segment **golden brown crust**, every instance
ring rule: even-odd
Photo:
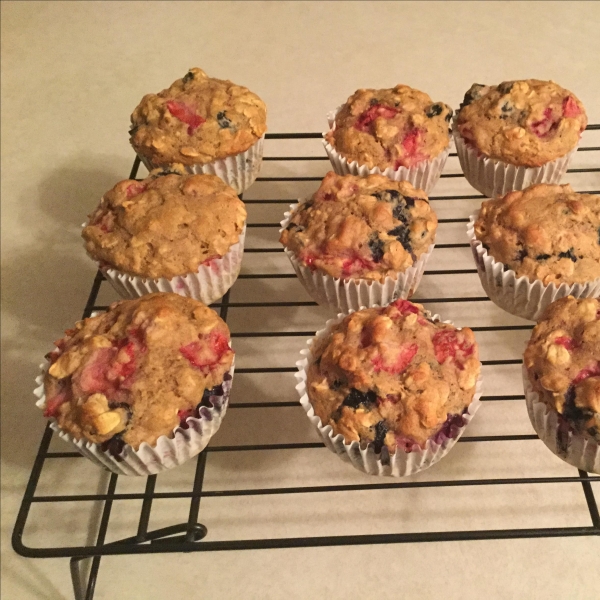
[[[312,198],[299,206],[281,235],[280,242],[295,254],[300,262],[337,278],[358,278],[382,281],[387,276],[393,277],[409,268],[434,242],[438,218],[428,202],[427,195],[407,182],[395,182],[381,175],[362,177],[350,175],[342,176],[329,172]]]
[[[600,301],[596,299],[576,299],[570,296],[552,303],[546,310],[534,329],[524,355],[524,362],[531,385],[538,394],[541,401],[560,414],[577,432],[600,441]]]
[[[209,163],[215,160],[244,152],[266,133],[266,106],[260,98],[246,88],[228,81],[208,77],[201,69],[191,68],[187,75],[176,81],[168,88],[157,94],[146,94],[131,116],[130,142],[138,154],[144,157],[155,167],[176,163],[188,165]]]
[[[391,89],[359,89],[349,98],[336,116],[334,129],[326,134],[326,139],[339,153],[350,161],[355,161],[370,168],[377,167],[383,170],[390,167],[395,170],[402,166],[410,167],[420,162],[434,158],[449,146],[448,125],[452,115],[452,108],[441,102],[434,103],[428,95],[405,85],[398,85]]]
[[[587,125],[587,117],[583,105],[575,95],[551,81],[527,80],[504,82],[496,86],[473,85],[467,93],[456,118],[457,129],[461,136],[485,156],[518,166],[537,167],[563,156],[577,146],[581,133]]]
[[[540,280],[543,284],[584,283],[600,277],[600,196],[575,193],[569,185],[538,184],[521,191],[511,192],[504,197],[484,202],[474,228],[476,238],[482,242],[492,257],[514,270],[517,276],[527,276],[530,281]]]
[[[168,278],[197,272],[201,264],[226,254],[231,246],[238,242],[246,217],[246,208],[235,191],[214,175],[187,175],[176,165],[167,171],[156,169],[144,181],[124,180],[106,193],[97,209],[89,217],[89,222],[82,232],[86,249],[93,259],[131,275],[154,278]]]
[[[79,439],[83,438],[93,443],[103,443],[117,436],[136,450],[143,441],[153,446],[160,435],[170,436],[184,416],[189,416],[201,401],[205,391],[220,385],[232,364],[234,353],[229,347],[229,329],[216,313],[198,301],[174,294],[159,293],[114,303],[106,313],[79,322],[56,343],[57,349],[48,355],[51,364],[44,378],[46,405],[45,415],[56,418],[61,429]]]
[[[384,445],[393,453],[397,447],[407,450],[425,446],[426,441],[442,433],[450,437],[451,428],[464,425],[462,416],[472,401],[480,368],[477,345],[472,330],[465,328],[459,330],[448,324],[434,323],[426,317],[422,306],[405,300],[399,300],[386,307],[366,309],[351,314],[334,327],[329,336],[318,341],[310,350],[314,361],[308,366],[307,393],[312,406],[324,425],[331,425],[335,433],[341,433],[347,441],[373,442],[378,453]]]

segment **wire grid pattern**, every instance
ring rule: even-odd
[[[181,491],[157,491],[157,482],[163,475],[147,477],[143,493],[118,493],[117,486],[119,476],[111,474],[102,493],[88,494],[36,494],[40,478],[47,463],[82,459],[77,452],[49,450],[54,433],[48,426],[43,435],[13,533],[13,547],[19,554],[29,557],[71,557],[71,568],[76,598],[92,598],[102,555],[257,549],[493,539],[600,535],[600,517],[592,485],[600,478],[574,469],[571,475],[528,477],[445,478],[443,469],[438,470],[440,477],[429,479],[410,478],[406,480],[371,478],[362,483],[233,489],[204,489],[207,460],[217,453],[301,451],[328,452],[321,441],[230,445],[210,445],[198,456],[191,488]],[[203,540],[212,523],[201,523],[200,503],[202,498],[238,498],[262,496],[280,497],[282,503],[292,495],[371,491],[373,503],[381,491],[417,488],[435,488],[440,493],[456,487],[559,484],[579,484],[589,512],[589,525],[575,526],[398,532],[349,535],[317,535],[244,539]],[[23,544],[23,536],[32,506],[42,503],[73,503],[102,504],[94,543],[73,546],[33,547]],[[141,505],[136,534],[116,541],[106,541],[109,524],[117,510],[116,501],[137,500]],[[310,300],[231,301],[231,289],[214,307],[226,322],[231,309],[299,309],[318,306]],[[160,499],[190,500],[187,521],[155,529],[149,527],[153,502]],[[267,338],[310,338],[315,330],[236,331],[231,328],[235,348],[236,339]],[[468,432],[458,441],[462,444],[508,443],[538,439],[535,434],[526,433],[469,436]],[[415,297],[415,301],[425,304],[491,303],[485,295],[461,295],[459,284],[450,297]],[[295,385],[294,366],[237,367],[235,375],[286,373],[291,387]],[[109,286],[99,271],[94,280],[83,314],[84,318],[107,307],[97,303],[102,286]],[[244,409],[252,420],[252,409],[300,407],[298,401],[232,403],[229,410]],[[426,270],[424,280],[438,276],[462,276],[477,277],[475,268],[449,268],[453,261],[445,260],[444,268]],[[530,331],[532,324],[495,324],[470,327],[477,333]],[[288,134],[267,134],[267,148],[280,140],[317,140],[311,143],[320,145],[321,133],[292,133]],[[280,199],[246,199],[247,207],[275,205],[274,209],[281,215],[296,198]],[[276,280],[295,279],[295,274],[275,271],[267,273],[242,273],[238,280]],[[258,177],[257,182],[319,182],[323,176],[295,176]],[[280,165],[297,161],[327,161],[325,156],[266,156],[265,163],[273,161]],[[483,360],[484,367],[491,367],[522,364],[521,356]],[[481,200],[481,194],[430,196],[431,201]],[[470,248],[465,242],[437,243],[434,254]],[[270,255],[282,251],[281,246],[253,247],[245,249],[246,255]],[[485,401],[524,400],[523,394],[495,394],[481,397]],[[453,224],[464,229],[468,219],[466,215],[439,218],[440,225]],[[278,222],[249,222],[247,230],[279,228]],[[86,581],[82,582],[79,561],[94,556]],[[572,168],[569,173],[600,173],[600,167]],[[578,152],[594,152],[593,156],[600,156],[600,146],[582,146]],[[136,178],[140,164],[136,158],[129,178]],[[462,178],[463,173],[444,173],[441,178]],[[600,130],[600,125],[590,125],[587,130]],[[339,469],[351,469],[340,462]],[[118,510],[123,510],[123,503],[119,501]],[[443,314],[444,306],[436,309]]]

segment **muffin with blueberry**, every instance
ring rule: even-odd
[[[537,184],[522,191],[512,192],[503,197],[483,202],[479,214],[472,217],[470,227],[471,243],[483,287],[494,302],[515,315],[535,320],[552,301],[570,294],[579,297],[597,297],[600,293],[600,196],[574,192],[570,185]]]
[[[415,291],[422,276],[426,262],[433,248],[437,226],[437,217],[430,205],[426,194],[405,181],[395,182],[381,175],[362,177],[351,175],[341,176],[329,171],[313,196],[297,205],[282,223],[280,240],[300,279],[307,289],[319,303],[343,311],[376,304],[384,305],[399,297],[407,297]]]
[[[478,382],[481,366],[478,356],[478,348],[472,331],[468,328],[458,329],[451,324],[434,321],[422,306],[405,300],[398,300],[385,307],[364,309],[332,322],[313,340],[306,361],[300,364],[304,386],[302,403],[328,445],[351,460],[356,467],[371,474],[407,475],[432,465],[442,457],[462,434],[478,404]]]
[[[584,106],[574,94],[551,81],[530,79],[504,82],[496,86],[474,84],[466,94],[455,119],[454,135],[460,162],[467,179],[472,186],[490,198],[537,183],[559,183],[579,142],[581,134],[588,124]]]
[[[250,90],[226,80],[212,78],[199,68],[193,68],[182,78],[177,80],[168,88],[156,94],[146,94],[131,115],[130,141],[133,147],[149,170],[177,163],[183,164],[189,172],[215,174],[224,180],[240,194],[253,183],[258,173],[262,160],[264,134],[266,130],[266,108],[264,102]]]
[[[600,300],[591,298],[577,299],[570,296],[556,301],[547,308],[533,331],[524,356],[524,378],[528,411],[535,430],[550,450],[567,462],[583,470],[600,473]]]
[[[439,178],[448,155],[450,142],[449,127],[453,110],[443,102],[435,102],[425,93],[404,85],[398,85],[390,89],[359,89],[330,117],[330,130],[324,135],[325,147],[334,169],[339,174],[363,175],[381,173],[396,181],[405,180],[429,193]]]
[[[47,355],[49,363],[43,374],[39,405],[63,438],[73,443],[82,454],[118,473],[129,474],[150,474],[178,465],[201,451],[219,427],[226,410],[232,378],[234,353],[229,345],[230,337],[227,325],[216,313],[198,301],[173,294],[160,293],[112,304],[107,312],[79,322],[55,343],[56,349]]]
[[[129,180],[121,181],[105,194],[82,233],[88,254],[96,261],[109,281],[123,297],[133,297],[157,291],[170,291],[193,297],[209,304],[223,296],[236,280],[240,270],[244,244],[246,209],[234,190],[216,176],[207,174],[188,175],[179,164],[167,169],[156,169],[143,181]]]

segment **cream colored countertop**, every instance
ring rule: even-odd
[[[96,269],[83,252],[78,227],[106,190],[129,173],[133,157],[127,134],[129,115],[143,94],[165,88],[192,65],[249,87],[267,102],[270,132],[322,131],[326,114],[359,87],[386,87],[405,82],[456,108],[469,85],[530,77],[554,80],[575,92],[586,106],[591,123],[600,123],[600,4],[592,2],[411,2],[397,3],[337,2],[2,2],[2,597],[12,600],[72,598],[67,559],[32,560],[19,557],[10,549],[10,534],[45,423],[34,404],[32,389],[37,367],[52,341],[80,317]],[[103,558],[96,593],[97,599],[224,598],[485,598],[585,599],[600,597],[600,548],[597,537],[458,542]],[[290,496],[279,502],[267,497],[202,501],[201,514],[215,539],[373,533],[401,531],[590,525],[580,487],[543,486],[465,487],[436,492],[417,490]],[[324,450],[317,456],[306,450],[282,455],[247,453],[237,459],[216,453],[210,457],[206,478],[207,489],[373,482]],[[460,444],[439,464],[416,478],[572,475],[572,470],[536,441],[508,446],[492,444],[476,452],[473,444]],[[316,440],[300,407],[272,411],[231,410],[215,444]],[[88,506],[37,506],[31,517],[30,543],[81,543],[96,524]],[[321,308],[283,312],[230,313],[231,331],[293,329],[317,330],[329,315]],[[82,459],[70,467],[58,460],[40,482],[40,493],[93,493],[105,480],[96,468]],[[532,433],[523,402],[486,403],[472,424],[472,434]],[[240,365],[292,365],[304,339],[264,340],[236,339]],[[292,376],[267,381],[238,377],[232,401],[296,400]],[[295,279],[261,288],[244,282],[234,288],[231,299],[306,298]],[[256,183],[245,198],[295,198],[315,190],[317,182],[282,182],[276,185]],[[503,316],[489,303],[444,309],[459,325],[478,324]],[[527,335],[516,334],[482,341],[483,358],[517,356]],[[420,294],[483,294],[475,276],[465,280],[425,282]],[[130,535],[139,513],[138,502],[116,507],[108,539]],[[490,372],[485,393],[519,393],[518,369]],[[246,255],[244,272],[290,271],[284,255]],[[268,141],[265,154],[323,154],[319,140],[294,143]],[[263,175],[325,174],[327,162],[304,165],[265,163]],[[187,503],[167,502],[153,508],[152,527],[186,519]],[[186,488],[193,473],[192,463],[159,478],[164,490]],[[278,221],[283,205],[251,206],[249,222]],[[600,190],[599,174],[567,176],[577,189]],[[276,230],[253,230],[247,246],[276,245]],[[434,193],[474,194],[465,181],[448,179]],[[597,166],[598,153],[579,153],[575,166]],[[459,248],[449,261],[469,267],[469,250]],[[138,491],[143,482],[120,478],[118,491]],[[459,201],[451,209],[465,216],[477,203]],[[445,242],[461,241],[461,228],[444,230]],[[600,145],[600,132],[587,132],[586,145]],[[448,266],[448,255],[433,255],[442,269]],[[460,172],[456,159],[449,160],[446,172]]]

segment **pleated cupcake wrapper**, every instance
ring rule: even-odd
[[[578,147],[576,147],[564,156],[535,168],[514,165],[486,157],[465,141],[455,127],[453,133],[460,164],[467,180],[471,186],[489,198],[499,197],[515,190],[523,190],[531,185],[541,183],[558,184],[566,172],[570,162]]]
[[[400,167],[396,169],[389,167],[382,171],[379,167],[370,168],[365,165],[361,165],[356,161],[349,161],[336,150],[325,138],[326,133],[323,133],[323,142],[334,171],[339,175],[346,175],[350,174],[364,177],[374,174],[379,174],[385,176],[394,181],[407,181],[417,188],[423,190],[428,194],[432,191],[441,175],[450,151],[450,145],[433,159],[422,161],[411,167]],[[327,114],[330,130],[335,130],[335,118],[341,107]]]
[[[371,475],[401,477],[411,475],[434,465],[448,453],[463,434],[466,428],[481,404],[482,380],[480,375],[477,381],[474,396],[463,418],[466,424],[460,428],[455,439],[444,436],[441,445],[429,439],[424,449],[407,452],[399,448],[392,454],[384,447],[379,456],[375,453],[372,444],[362,444],[357,441],[346,442],[342,434],[334,434],[332,425],[324,425],[316,414],[307,394],[307,370],[313,359],[311,348],[316,341],[328,337],[333,327],[348,315],[339,314],[337,318],[328,320],[324,328],[316,333],[315,337],[307,342],[308,348],[301,351],[302,359],[297,362],[298,371],[294,374],[298,382],[296,389],[300,396],[300,402],[313,426],[315,426],[327,448],[346,462],[350,462],[358,470]],[[436,314],[433,320],[440,320]],[[451,324],[450,321],[443,322]]]
[[[246,227],[245,225],[237,243],[233,245],[223,257],[212,259],[209,265],[200,265],[197,272],[169,279],[165,278],[154,279],[131,275],[109,267],[99,267],[103,274],[120,296],[127,299],[139,297],[148,294],[158,292],[171,292],[196,299],[208,305],[222,297],[233,285],[237,279],[240,271],[243,257]]]
[[[397,274],[397,278],[388,277],[382,282],[353,278],[346,279],[334,277],[318,270],[311,270],[308,266],[301,264],[293,252],[284,247],[284,251],[288,257],[300,281],[311,296],[318,304],[336,311],[346,313],[351,310],[358,310],[362,307],[385,306],[400,298],[406,299],[414,294],[423,276],[427,262],[433,251],[434,243],[406,271]],[[307,199],[300,199],[299,203],[290,205],[290,211],[285,213],[285,218],[281,222],[280,234],[289,224],[293,211]]]
[[[252,185],[257,177],[261,167],[263,155],[264,134],[255,144],[245,151],[238,154],[220,159],[204,164],[183,165],[186,171],[193,174],[211,174],[219,177],[239,194],[242,193]],[[147,157],[137,155],[149,171],[159,167],[169,167],[168,163],[163,164],[151,162]]]
[[[480,212],[476,211],[470,218],[467,230],[479,277],[486,293],[493,302],[501,308],[512,314],[535,322],[541,315],[547,306],[556,300],[571,295],[577,298],[596,297],[600,296],[600,278],[584,284],[570,284],[564,283],[559,286],[552,283],[545,285],[539,280],[532,282],[525,276],[518,277],[513,270],[505,270],[505,264],[495,260],[484,247],[481,241],[476,239],[474,231],[474,225]]]
[[[600,474],[600,445],[592,438],[583,435],[571,430],[567,434],[564,430],[559,433],[560,423],[558,412],[540,399],[538,393],[533,390],[525,366],[523,366],[523,379],[526,404],[530,420],[538,436],[553,453],[569,464],[584,471]],[[558,441],[567,439],[566,447]]]
[[[207,445],[212,437],[218,430],[227,410],[232,383],[232,379],[222,382],[224,396],[213,396],[216,406],[199,408],[200,417],[190,416],[186,420],[189,429],[184,429],[179,426],[173,430],[173,437],[160,436],[153,447],[143,442],[137,450],[127,444],[117,458],[108,450],[102,450],[101,445],[90,442],[84,439],[78,439],[60,428],[55,418],[50,419],[50,427],[58,433],[59,437],[73,446],[75,450],[96,464],[120,475],[145,476],[156,474],[183,464],[201,452]],[[40,365],[42,372],[36,379],[38,386],[33,392],[37,398],[36,406],[43,410],[46,405],[43,382],[44,375],[48,367],[47,363]],[[234,363],[228,373],[233,377]]]

